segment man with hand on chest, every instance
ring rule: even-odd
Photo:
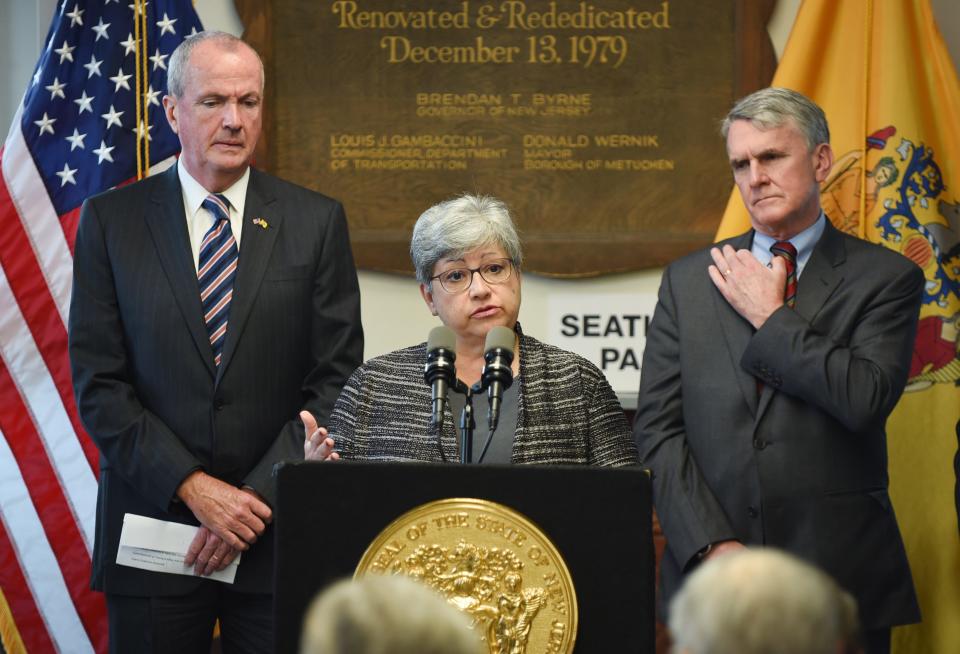
[[[858,600],[868,653],[889,651],[890,626],[919,621],[919,611],[901,538],[888,494],[885,422],[906,385],[924,281],[922,271],[900,254],[838,232],[821,210],[819,187],[834,163],[825,113],[805,96],[787,89],[767,88],[741,99],[726,117],[722,129],[735,182],[750,215],[751,231],[679,260],[665,270],[645,350],[634,434],[642,463],[652,471],[655,505],[668,542],[661,566],[663,606],[698,562],[745,546],[766,545],[780,547],[824,569]]]

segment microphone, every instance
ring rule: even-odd
[[[424,378],[426,383],[431,386],[432,414],[431,423],[439,428],[442,424],[448,389],[456,384],[455,362],[456,356],[455,348],[456,338],[454,332],[445,326],[437,326],[430,331],[427,344],[427,360],[424,370]]]
[[[513,384],[512,364],[514,357],[513,349],[515,340],[515,334],[513,330],[502,326],[498,326],[491,329],[486,336],[484,352],[485,365],[482,372],[482,383],[488,389],[489,411],[488,427],[491,434],[495,431],[498,421],[503,392]]]

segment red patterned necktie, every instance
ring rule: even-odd
[[[214,217],[214,223],[205,235],[200,248],[198,267],[198,279],[205,322],[214,356],[215,364],[219,368],[226,333],[231,299],[238,260],[238,250],[229,221],[229,201],[223,196],[210,194],[201,205]]]
[[[797,287],[796,262],[797,251],[793,244],[788,241],[779,241],[770,247],[771,252],[776,256],[782,257],[786,265],[786,271],[787,273],[784,296],[784,300],[786,305],[791,308],[795,307]]]

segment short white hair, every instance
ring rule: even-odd
[[[729,553],[707,561],[694,571],[670,603],[669,626],[674,642],[674,651],[688,654],[836,654],[839,644],[850,645],[858,638],[856,602],[825,573],[793,556],[780,551],[765,548]]]
[[[217,44],[225,50],[232,51],[245,48],[254,54],[259,62],[262,93],[265,81],[264,65],[261,58],[254,48],[241,39],[226,32],[214,30],[206,30],[187,37],[174,49],[167,65],[167,87],[169,95],[179,99],[183,95],[191,73],[190,60],[193,50],[202,43],[209,41]]]
[[[829,126],[824,111],[814,102],[802,94],[791,89],[779,87],[768,87],[757,91],[739,100],[721,123],[721,134],[726,141],[731,124],[738,120],[745,120],[762,129],[779,127],[791,120],[804,137],[811,153],[819,144],[829,144],[830,140]]]
[[[437,204],[424,211],[415,224],[411,240],[410,251],[418,281],[429,287],[433,269],[438,261],[445,258],[459,258],[471,250],[492,244],[501,247],[514,266],[519,269],[522,263],[521,244],[509,210],[504,202],[491,196],[466,194]]]
[[[369,574],[356,580],[342,580],[329,587],[314,600],[306,613],[301,639],[300,654],[482,654],[480,636],[470,629],[468,618],[449,603],[439,594],[421,583],[402,576]]]

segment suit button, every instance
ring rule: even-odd
[[[222,410],[225,405],[225,402],[221,399],[223,398],[215,398],[214,402],[214,406],[215,410],[219,411]]]
[[[750,506],[749,506],[747,511],[749,516],[749,517],[754,518],[758,517],[759,513],[759,512],[756,507]]]
[[[754,448],[758,450],[764,450],[768,443],[762,439],[756,438],[753,442]]]

